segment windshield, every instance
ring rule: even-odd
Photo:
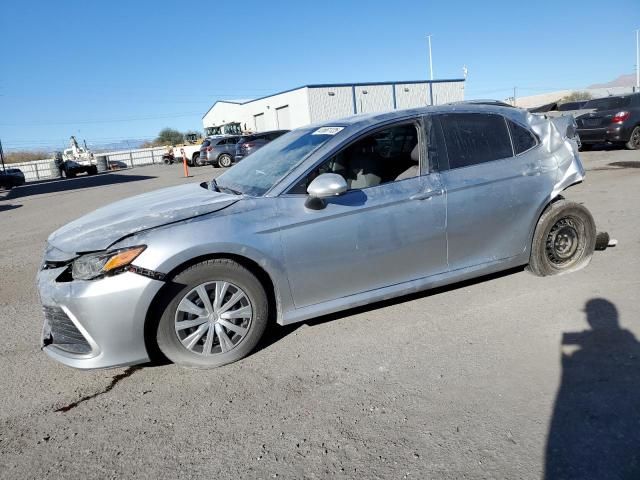
[[[276,184],[281,178],[298,165],[314,151],[326,142],[342,128],[336,126],[333,130],[326,127],[293,131],[278,138],[248,156],[216,179],[218,185],[223,188],[229,188],[253,196],[261,196]]]
[[[630,97],[606,97],[604,98],[596,99],[588,101],[583,107],[584,109],[611,110],[625,107],[629,105]]]

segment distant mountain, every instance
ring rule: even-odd
[[[636,81],[636,74],[624,74],[613,80],[606,83],[589,85],[588,89],[604,88],[623,87],[631,87],[635,85]]]

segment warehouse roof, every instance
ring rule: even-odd
[[[455,79],[421,80],[397,81],[367,82],[341,83],[313,84],[308,84],[285,90],[275,93],[254,99],[232,100],[218,100],[211,106],[203,116],[203,119],[210,112],[217,103],[229,103],[241,105],[286,93],[304,88],[317,88],[346,87],[365,86],[384,85],[407,84],[436,83],[443,83],[464,82],[465,78],[459,78]]]

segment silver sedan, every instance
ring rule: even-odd
[[[37,283],[45,315],[41,346],[50,357],[76,368],[102,368],[143,363],[162,355],[183,367],[215,367],[244,358],[256,347],[269,321],[284,325],[361,305],[526,264],[535,275],[553,275],[580,269],[589,263],[595,246],[595,222],[586,207],[563,200],[561,191],[583,180],[584,170],[579,160],[573,120],[568,117],[551,120],[516,108],[465,103],[348,118],[298,129],[276,139],[209,183],[184,185],[129,198],[100,209],[57,230],[49,238]]]

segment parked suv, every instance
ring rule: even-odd
[[[587,150],[596,144],[603,143],[620,144],[631,150],[640,149],[640,93],[612,96],[588,101],[582,108],[587,109],[593,109],[593,111],[579,116],[576,120],[579,136],[582,143],[582,149]]]
[[[236,150],[236,145],[243,136],[224,136],[226,137],[208,138],[203,144],[201,149],[198,163],[201,165],[209,164],[215,167],[229,167],[233,164]]]
[[[236,144],[235,157],[235,162],[237,162],[251,153],[257,150],[273,140],[288,132],[288,130],[275,130],[249,135],[244,137]]]

